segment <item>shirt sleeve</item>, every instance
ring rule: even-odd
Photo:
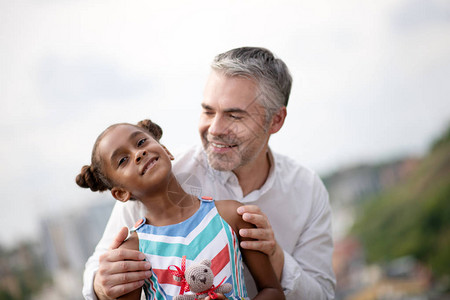
[[[94,277],[99,267],[99,257],[107,251],[115,236],[117,235],[121,228],[125,226],[131,228],[135,222],[135,221],[139,219],[141,215],[139,201],[129,201],[125,203],[119,202],[117,200],[107,224],[103,235],[96,247],[94,252],[86,262],[83,277],[83,286],[82,293],[85,300],[98,300],[94,291],[93,285]]]
[[[333,246],[331,228],[331,210],[329,202],[328,194],[320,178],[316,176],[313,193],[313,208],[306,229],[300,234],[294,250],[291,255],[284,250],[285,257],[281,283],[283,287],[286,298],[291,300],[298,299],[334,299],[335,289],[335,278],[332,266],[332,258]]]

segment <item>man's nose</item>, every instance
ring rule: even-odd
[[[147,155],[147,151],[145,150],[140,150],[136,152],[135,159],[135,163],[137,164],[141,163],[142,159]]]
[[[230,123],[225,120],[222,116],[216,115],[211,121],[208,131],[211,135],[218,136],[225,134],[229,131],[229,129]]]

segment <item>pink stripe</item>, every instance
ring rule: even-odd
[[[150,287],[153,292],[153,298],[155,298],[156,294],[156,289],[153,284],[153,281],[150,280]]]
[[[211,268],[213,272],[214,275],[216,275],[230,262],[229,249],[228,244],[226,244],[224,248],[211,260]]]
[[[211,260],[211,269],[215,275],[219,273],[230,261],[229,251],[228,244]],[[156,275],[160,284],[169,284],[174,285],[181,286],[181,282],[176,281],[173,277],[169,270],[165,269],[155,269],[151,269]]]
[[[152,269],[152,270],[156,275],[160,284],[169,284],[174,285],[181,286],[181,282],[176,281],[173,277],[173,276],[168,269]]]

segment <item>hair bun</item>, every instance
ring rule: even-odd
[[[161,139],[163,132],[161,128],[158,124],[154,123],[149,119],[146,119],[141,121],[136,125],[138,126],[146,129],[152,134],[154,138],[158,141]]]
[[[108,189],[106,185],[100,180],[96,173],[92,170],[91,166],[87,165],[83,166],[80,173],[76,178],[76,182],[80,187],[87,188],[91,189],[91,191],[104,191]]]

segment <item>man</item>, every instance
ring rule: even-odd
[[[318,176],[285,156],[272,152],[268,145],[269,137],[280,130],[286,117],[292,80],[286,65],[269,51],[263,48],[243,47],[217,55],[212,64],[212,70],[205,88],[199,127],[203,147],[194,147],[175,160],[174,171],[185,190],[193,194],[210,196],[217,200],[234,199],[246,204],[238,209],[244,220],[254,224],[257,228],[239,232],[241,236],[252,238],[256,240],[242,243],[240,247],[262,251],[267,254],[282,285],[287,299],[334,299],[335,281],[331,263],[332,250],[331,225],[331,215],[327,192]],[[86,299],[114,299],[141,286],[151,271],[151,264],[143,261],[144,255],[138,252],[116,249],[126,237],[127,233],[123,226],[131,227],[143,214],[139,202],[129,202],[125,204],[116,203],[103,237],[86,265],[83,293]],[[250,278],[247,285],[251,297],[254,290]]]

